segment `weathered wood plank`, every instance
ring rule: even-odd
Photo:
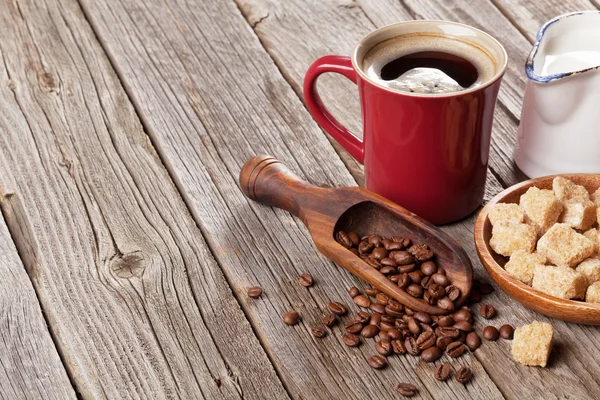
[[[0,283],[0,398],[5,399],[75,399],[75,393],[50,335],[34,290],[3,219],[0,218]],[[0,189],[0,196],[11,196],[11,194],[4,194]]]
[[[55,340],[78,393],[85,398],[283,398],[287,395],[197,227],[149,141],[117,77],[76,1],[44,1],[4,0],[0,12],[0,110],[0,187],[16,195],[6,198],[3,205],[8,224],[40,300]]]
[[[365,359],[375,351],[371,341],[355,350],[341,344],[341,326],[323,340],[316,340],[310,336],[310,327],[320,321],[331,298],[350,305],[347,288],[360,283],[316,253],[305,228],[287,213],[258,205],[246,200],[235,183],[244,160],[257,153],[268,152],[289,163],[291,167],[317,184],[341,186],[355,183],[327,140],[283,77],[233,2],[161,3],[149,0],[142,5],[135,1],[113,2],[82,1],[86,13],[118,69],[155,143],[235,289],[241,293],[248,286],[257,284],[265,288],[266,298],[260,301],[241,300],[293,397],[320,398],[372,398],[397,398],[393,388],[400,381],[421,382],[422,398],[432,398],[431,389],[441,386],[432,376],[432,366],[422,366],[415,372],[418,359],[391,358],[391,368],[378,372],[367,367]],[[282,326],[281,315],[291,308],[297,309],[303,317],[301,324],[293,328]],[[297,285],[297,276],[303,272],[312,273],[318,284],[309,290]],[[492,397],[501,395],[478,368],[483,378],[473,384]],[[454,382],[445,388],[454,397],[471,398],[468,390]]]

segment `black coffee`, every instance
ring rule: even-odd
[[[437,51],[422,51],[416,53],[408,54],[395,59],[389,62],[381,68],[380,77],[386,81],[395,80],[402,84],[403,82],[409,89],[416,79],[419,83],[431,82],[435,88],[439,88],[440,92],[451,92],[468,88],[474,84],[477,80],[479,75],[477,69],[472,63],[461,57],[456,55]]]

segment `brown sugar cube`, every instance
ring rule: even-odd
[[[600,259],[592,257],[585,260],[578,265],[575,270],[580,273],[585,277],[587,281],[587,285],[590,285],[596,282],[600,281]]]
[[[553,328],[549,323],[534,321],[533,323],[520,327],[515,330],[512,345],[512,355],[514,360],[524,365],[531,366],[537,366],[546,367],[551,350],[553,334]]]
[[[539,240],[537,244],[537,249],[538,253],[546,257],[549,262],[558,266],[565,266],[574,267],[585,259],[591,256],[594,252],[594,243],[583,235],[578,233],[566,224],[559,223],[552,226]]]
[[[600,188],[598,188],[595,192],[590,195],[590,199],[598,206],[600,206]]]
[[[536,253],[529,253],[522,250],[518,250],[511,255],[510,259],[505,266],[505,270],[511,275],[520,281],[531,286],[534,274],[534,269],[536,265],[544,265],[546,261],[546,257],[543,256]]]
[[[564,267],[536,265],[534,269],[534,275],[532,283],[533,288],[549,295],[565,299],[584,299],[587,286],[587,280],[584,275],[569,267]]]
[[[573,199],[589,200],[590,198],[589,192],[587,190],[584,186],[578,185],[570,180],[563,177],[558,176],[554,178],[552,186],[554,194],[557,199],[562,202]]]
[[[586,299],[585,297],[586,302],[591,303],[600,303],[600,282],[595,282],[595,283],[589,286],[586,293]]]
[[[497,203],[492,206],[488,214],[488,217],[492,225],[496,225],[498,223],[520,223],[524,222],[525,215],[525,211],[517,204],[507,203]]]
[[[575,229],[586,230],[590,228],[596,221],[596,206],[592,201],[574,198],[576,199],[570,199],[562,203],[563,205],[563,210],[558,221],[561,223],[565,223]]]
[[[537,235],[535,227],[523,223],[511,224],[502,223],[494,226],[492,230],[492,236],[489,242],[491,248],[497,253],[504,256],[511,256],[515,251],[522,250],[530,253],[534,250],[537,238]]]
[[[542,234],[555,223],[556,223],[562,211],[563,207],[561,203],[555,198],[553,192],[549,190],[543,190],[536,187],[531,187],[520,198],[520,205],[525,211],[526,215],[532,223],[536,225],[540,234]]]
[[[598,252],[600,248],[600,233],[597,228],[592,228],[583,233],[584,236],[593,242],[595,246],[594,253],[598,253]]]

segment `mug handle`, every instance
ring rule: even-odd
[[[313,117],[321,127],[339,143],[359,162],[363,165],[364,159],[364,142],[351,132],[338,121],[333,116],[324,105],[318,93],[316,85],[317,78],[322,74],[326,72],[333,72],[341,74],[356,84],[357,80],[356,72],[353,68],[351,58],[344,56],[334,56],[330,55],[319,58],[311,65],[306,74],[304,82],[304,97],[308,108]]]

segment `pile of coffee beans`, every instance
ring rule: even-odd
[[[443,268],[439,268],[433,259],[435,255],[432,249],[425,243],[413,244],[410,239],[397,236],[387,238],[377,234],[369,234],[361,238],[354,232],[338,231],[336,235],[337,242],[364,260],[369,265],[383,274],[400,288],[412,296],[423,300],[431,305],[435,305],[449,312],[456,310],[454,302],[462,296],[459,288],[452,285]],[[359,302],[366,301],[360,297]]]

